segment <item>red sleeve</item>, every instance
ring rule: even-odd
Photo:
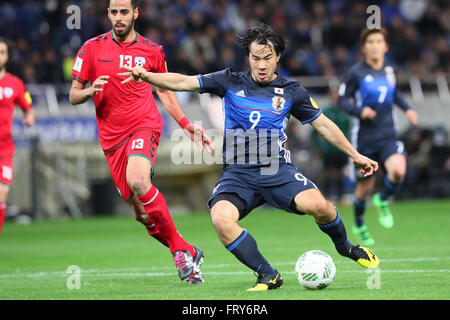
[[[18,86],[18,93],[14,101],[15,105],[16,104],[24,111],[32,107],[32,102],[31,95],[30,95],[22,81],[21,80]]]
[[[86,42],[80,49],[75,58],[74,65],[72,70],[72,74],[71,76],[73,80],[76,80],[84,84],[90,80],[90,76],[91,68],[89,59],[90,57],[90,51],[89,47]]]
[[[159,50],[157,50],[157,54],[155,55],[155,59],[153,62],[152,69],[154,69],[150,71],[157,73],[166,73],[168,72],[167,67],[165,56],[165,54],[162,46],[159,46]]]

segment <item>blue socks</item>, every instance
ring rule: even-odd
[[[380,192],[380,199],[384,201],[385,201],[392,195],[401,187],[401,183],[396,184],[392,182],[390,182],[386,175],[384,178],[382,190]]]
[[[337,216],[334,221],[327,224],[321,224],[317,223],[320,229],[329,236],[332,240],[338,253],[344,256],[348,257],[352,245],[348,239],[345,227],[340,217],[338,210],[336,208]]]
[[[355,198],[354,203],[354,211],[355,223],[357,227],[360,227],[364,225],[364,214],[366,207],[366,201],[362,201]]]
[[[276,272],[262,255],[259,251],[257,244],[254,238],[245,230],[245,229],[238,238],[225,248],[229,251],[240,261],[245,265],[251,269],[259,274],[267,274],[271,275],[276,273]]]

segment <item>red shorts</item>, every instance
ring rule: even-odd
[[[126,180],[126,172],[129,156],[140,156],[148,159],[151,163],[151,175],[153,176],[154,172],[153,168],[157,150],[159,144],[160,132],[157,132],[149,130],[140,130],[135,133],[117,145],[116,147],[109,151],[105,151],[106,160],[107,160],[113,180],[118,191],[124,200],[128,202],[133,195],[133,193]]]
[[[2,156],[4,157],[0,157],[0,183],[5,183],[3,184],[11,185],[12,184],[13,174],[13,157],[11,156]]]

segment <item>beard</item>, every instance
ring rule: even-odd
[[[123,39],[127,37],[133,28],[134,26],[134,20],[127,26],[123,24],[120,24],[120,26],[124,26],[125,28],[122,30],[116,30],[116,24],[113,28],[113,30],[115,34],[118,38],[122,38]]]

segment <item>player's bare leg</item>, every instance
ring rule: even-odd
[[[337,216],[337,212],[334,206],[328,201],[324,197],[319,190],[315,189],[309,189],[304,191],[297,194],[294,200],[298,210],[310,215],[314,217],[314,218],[318,224],[327,224],[332,222],[336,220]]]
[[[225,200],[221,200],[216,203],[211,210],[211,219],[214,226],[221,242],[226,246],[230,245],[244,230],[238,223],[239,215],[238,209],[230,202]]]
[[[375,185],[376,180],[374,176],[369,176],[371,177],[366,178],[363,180],[357,182],[356,185],[354,193],[356,198],[357,199],[361,201],[366,201],[367,197],[369,196]]]
[[[188,283],[193,284],[198,284],[203,283],[203,278],[200,270],[200,266],[203,261],[203,252],[198,248],[191,245],[184,240],[176,229],[164,198],[157,188],[152,185],[150,177],[151,173],[151,163],[149,159],[139,156],[130,156],[127,166],[126,174],[127,182],[134,194],[134,199],[131,200],[130,204],[133,214],[137,220],[145,225],[150,235],[169,247],[171,252],[174,257],[174,261],[179,273],[180,279],[184,280],[188,277]],[[143,211],[147,214],[148,218],[143,214]]]
[[[394,194],[400,187],[404,179],[406,172],[406,157],[402,154],[393,154],[385,160],[384,165],[388,175],[384,178],[382,190],[378,193],[374,195],[373,203],[379,214],[379,221],[382,226],[386,228],[392,228],[394,223],[393,216],[389,208],[389,203],[388,198]]]
[[[271,266],[259,251],[255,239],[244,229],[238,224],[239,216],[238,208],[232,203],[226,200],[220,200],[214,204],[211,210],[211,216],[212,222],[221,241],[229,252],[230,252],[240,261],[245,265],[257,273],[258,277],[255,285],[247,291],[262,291],[275,289],[281,286],[283,281],[279,272],[271,267]]]
[[[4,223],[5,216],[6,210],[6,202],[8,194],[10,189],[9,185],[2,183],[0,183],[0,235],[1,235],[3,223]]]
[[[339,254],[352,259],[362,266],[368,268],[375,268],[379,265],[379,261],[375,254],[369,249],[352,245],[348,239],[345,227],[336,208],[328,201],[323,196],[319,190],[315,189],[309,189],[298,193],[294,199],[296,207],[300,211],[313,216],[320,229],[331,238]]]
[[[385,160],[384,165],[386,169],[388,179],[393,183],[398,184],[403,182],[404,177],[406,173],[407,164],[405,155],[400,154],[393,154]]]

